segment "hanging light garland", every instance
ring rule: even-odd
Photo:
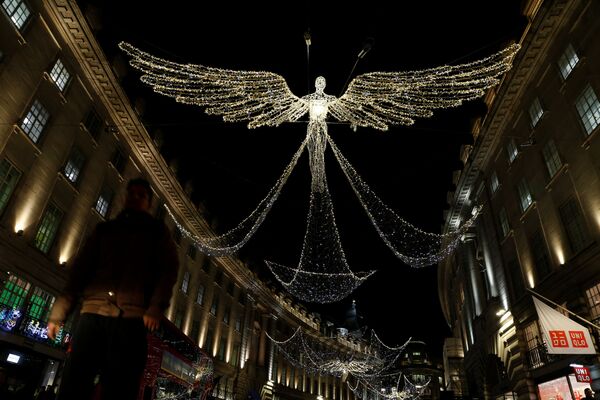
[[[422,385],[416,385],[410,381],[407,377],[400,372],[396,372],[380,378],[376,380],[356,379],[354,384],[348,381],[346,382],[348,387],[354,394],[358,398],[365,400],[380,400],[384,399],[391,400],[414,400],[419,398],[424,392],[431,380]]]
[[[306,139],[276,184],[250,215],[226,234],[214,237],[199,237],[187,231],[176,221],[180,229],[192,238],[201,251],[214,255],[225,255],[239,250],[257,230],[276,200],[305,147],[308,151],[312,178],[310,204],[305,237],[298,267],[294,268],[267,261],[269,268],[290,293],[303,300],[325,303],[337,301],[345,297],[374,272],[353,273],[348,265],[341,244],[326,180],[324,154],[328,143],[380,236],[397,257],[407,264],[418,267],[435,263],[447,256],[456,246],[462,233],[473,222],[474,218],[457,231],[447,235],[436,235],[424,232],[401,219],[370,190],[335,146],[327,132],[327,119],[329,115],[354,127],[368,127],[385,131],[392,125],[412,125],[415,118],[431,117],[435,109],[455,107],[465,101],[481,97],[488,88],[498,84],[501,75],[510,69],[512,59],[520,47],[514,44],[486,58],[471,63],[405,72],[374,72],[360,75],[353,79],[345,93],[339,98],[325,93],[326,79],[319,76],[315,82],[315,92],[300,98],[292,93],[283,77],[275,73],[260,71],[240,71],[177,63],[153,56],[122,41],[119,47],[132,57],[130,64],[143,73],[141,80],[149,85],[158,93],[174,98],[179,102],[204,107],[208,114],[221,115],[227,122],[248,121],[248,127],[277,126],[285,122],[293,122],[309,113]]]
[[[279,341],[267,334],[268,338],[274,343],[278,352],[283,355],[290,364],[314,373],[339,377],[351,376],[358,379],[371,380],[381,376],[393,368],[400,355],[408,344],[410,339],[403,345],[398,347],[389,347],[382,342],[372,330],[370,340],[361,340],[359,349],[348,348],[335,339],[329,338],[317,338],[306,333],[299,327],[289,338]]]

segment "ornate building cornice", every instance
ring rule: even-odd
[[[514,60],[512,69],[508,72],[500,85],[488,97],[493,99],[489,110],[481,124],[480,132],[462,172],[448,212],[444,227],[444,232],[450,232],[458,226],[463,218],[470,210],[472,195],[476,188],[474,187],[480,175],[487,167],[501,143],[502,134],[512,120],[512,116],[519,112],[523,94],[534,76],[542,65],[549,46],[553,43],[554,39],[570,16],[579,6],[581,2],[564,0],[554,1],[546,0],[536,14],[535,19],[528,24],[521,38],[520,43],[522,47]]]

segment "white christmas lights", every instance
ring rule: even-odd
[[[394,254],[407,264],[418,267],[439,262],[455,248],[461,235],[473,222],[477,215],[451,235],[437,235],[424,232],[401,219],[378,198],[362,180],[343,156],[327,134],[327,119],[329,115],[354,127],[359,126],[385,130],[391,125],[412,125],[415,118],[430,117],[435,109],[459,106],[464,101],[481,97],[487,89],[497,84],[501,75],[510,69],[512,58],[520,47],[514,44],[486,58],[465,64],[405,72],[378,72],[363,74],[353,79],[345,93],[339,98],[323,93],[327,83],[322,76],[315,80],[315,92],[301,98],[294,95],[280,75],[262,71],[239,71],[207,67],[202,65],[177,63],[153,56],[123,41],[118,46],[132,57],[130,64],[144,73],[141,79],[159,93],[174,98],[179,102],[201,106],[209,114],[221,115],[225,121],[248,121],[248,127],[273,126],[296,121],[308,112],[309,118],[306,138],[279,180],[250,216],[224,235],[213,237],[199,237],[189,232],[177,221],[179,228],[193,239],[201,251],[213,255],[223,255],[239,250],[255,232],[267,215],[305,147],[308,151],[312,177],[310,207],[300,262],[296,269],[271,262],[266,262],[276,277],[293,295],[307,301],[332,302],[345,297],[374,272],[353,273],[347,264],[335,222],[333,207],[327,186],[324,157],[326,146],[330,144],[338,161],[379,234]]]
[[[278,352],[284,356],[288,362],[295,366],[317,374],[346,378],[350,376],[357,379],[370,380],[383,376],[387,371],[391,369],[410,340],[400,347],[391,347],[384,345],[373,331],[369,340],[361,341],[359,350],[350,348],[332,338],[315,337],[303,332],[301,328],[297,329],[288,339],[279,341],[266,334],[277,348]]]

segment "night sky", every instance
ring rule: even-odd
[[[326,94],[339,95],[361,48],[368,39],[374,43],[371,51],[359,62],[353,75],[376,71],[412,70],[466,62],[487,56],[518,38],[525,24],[517,0],[413,2],[368,1],[359,7],[343,2],[285,2],[244,2],[235,6],[228,2],[199,2],[203,9],[189,8],[192,2],[171,0],[149,9],[147,1],[102,1],[102,30],[96,34],[109,59],[120,53],[116,44],[123,39],[150,53],[174,61],[222,68],[271,71],[283,76],[294,94],[301,97],[308,93],[308,75],[312,93],[316,76],[323,75],[327,80]],[[123,83],[132,100],[143,98],[146,110],[143,119],[152,135],[162,131],[165,143],[162,152],[168,162],[177,159],[180,182],[194,182],[193,201],[202,201],[221,232],[235,225],[251,212],[276,181],[305,136],[305,123],[285,124],[277,128],[246,129],[245,124],[224,123],[219,116],[207,116],[200,108],[181,104],[157,94],[139,82],[139,73],[130,67]],[[413,127],[392,127],[387,133],[364,128],[354,132],[346,125],[331,125],[328,131],[342,152],[381,199],[398,214],[424,230],[440,233],[447,192],[452,189],[451,174],[462,166],[458,158],[460,145],[473,142],[469,132],[473,120],[486,112],[482,101],[473,101],[454,109],[438,111],[432,119],[417,121]],[[437,266],[415,270],[399,261],[379,238],[330,152],[326,153],[329,183],[340,233],[349,264],[354,271],[379,270],[346,300],[330,306],[307,306],[333,319],[342,319],[352,299],[356,299],[362,323],[375,329],[384,341],[394,345],[411,337],[428,342],[432,354],[441,355],[443,339],[451,334],[442,316],[437,293]],[[310,179],[307,158],[304,154],[263,226],[238,254],[265,278],[277,282],[263,265],[265,259],[291,266],[297,265],[305,229]],[[309,71],[303,34],[309,28],[312,36]],[[79,1],[82,8],[95,2]]]

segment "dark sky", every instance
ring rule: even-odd
[[[411,70],[471,61],[491,54],[519,36],[523,26],[519,1],[500,0],[417,2],[368,1],[359,6],[346,2],[227,2],[196,2],[173,0],[150,6],[147,1],[102,1],[103,28],[97,35],[109,58],[119,53],[115,45],[122,39],[162,58],[222,68],[271,71],[283,76],[295,95],[302,96],[308,93],[306,48],[302,33],[311,30],[310,77],[311,93],[316,75],[323,75],[327,80],[326,93],[339,95],[363,43],[370,37],[375,41],[372,49],[358,65],[353,75],[375,71]],[[202,201],[223,230],[232,227],[245,217],[267,193],[305,136],[306,124],[286,124],[276,128],[246,129],[245,124],[224,124],[219,117],[205,115],[202,110],[156,94],[139,82],[139,73],[130,68],[124,84],[131,99],[144,98],[146,109],[144,120],[151,134],[162,131],[165,141],[163,153],[167,161],[178,159],[180,181],[194,181],[194,201]],[[427,231],[440,232],[452,172],[462,166],[458,158],[460,145],[471,143],[469,131],[473,119],[484,114],[485,106],[479,100],[454,109],[439,111],[431,120],[420,120],[411,128],[395,127],[386,132],[363,128],[354,133],[347,125],[332,125],[329,132],[343,153],[384,202],[404,218]],[[401,343],[410,336],[428,342],[432,354],[440,355],[444,337],[451,335],[440,310],[437,291],[436,265],[416,270],[400,262],[380,240],[329,152],[327,156],[328,177],[342,241],[351,268],[355,271],[378,269],[377,273],[343,302],[329,306],[309,307],[339,319],[354,298],[365,323],[390,344]],[[265,259],[292,266],[298,263],[305,226],[310,178],[306,155],[300,161],[265,223],[240,253],[240,257],[261,270]],[[267,270],[260,274],[275,281]],[[201,9],[189,8],[194,3],[203,5]],[[83,8],[91,2],[81,1]]]

